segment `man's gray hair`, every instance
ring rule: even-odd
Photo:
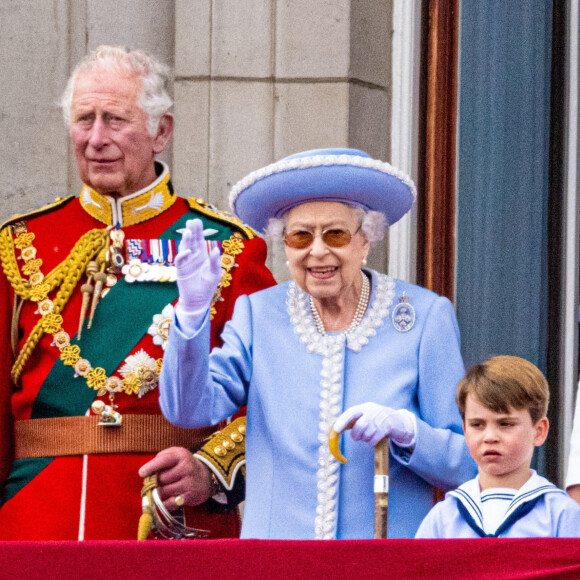
[[[61,106],[66,124],[70,127],[72,100],[76,80],[83,74],[93,70],[105,70],[134,75],[142,79],[142,87],[139,99],[139,106],[148,116],[148,131],[152,136],[156,133],[162,116],[167,113],[173,103],[166,89],[172,76],[169,67],[162,63],[146,52],[141,50],[128,50],[122,47],[118,47],[102,45],[86,55],[74,69],[61,98]]]

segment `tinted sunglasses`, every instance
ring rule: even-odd
[[[324,243],[329,247],[337,248],[346,246],[350,243],[353,235],[349,230],[336,228],[323,231],[320,235]],[[314,233],[306,230],[297,230],[285,233],[284,238],[285,244],[291,248],[300,249],[304,249],[310,246],[313,242],[316,236]],[[361,229],[359,227],[354,235]]]

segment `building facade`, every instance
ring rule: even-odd
[[[565,466],[577,375],[578,233],[577,173],[578,0],[527,0],[520,2],[460,0],[223,0],[0,0],[0,156],[0,220],[81,190],[58,101],[71,70],[85,53],[103,43],[145,49],[169,64],[175,72],[172,90],[176,128],[172,143],[163,158],[170,165],[176,190],[182,195],[202,197],[226,210],[230,187],[248,172],[289,154],[309,148],[340,146],[357,147],[410,173],[420,186],[417,207],[389,232],[388,239],[371,254],[371,266],[449,295],[456,303],[467,364],[498,353],[525,356],[548,374],[552,390],[552,438],[538,461],[540,469],[561,485]],[[270,247],[269,265],[280,281],[287,277],[282,248]],[[448,278],[444,285],[430,274],[437,263]]]

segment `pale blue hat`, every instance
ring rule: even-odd
[[[328,148],[300,152],[250,173],[233,186],[230,195],[230,204],[233,211],[240,219],[258,231],[264,231],[270,218],[280,218],[290,209],[303,203],[318,201],[336,201],[383,213],[389,226],[395,223],[411,209],[416,197],[415,183],[405,174],[387,163],[372,158],[364,151],[348,148]]]

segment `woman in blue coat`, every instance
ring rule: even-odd
[[[383,238],[385,229],[409,211],[416,195],[413,181],[391,166],[354,149],[304,151],[252,173],[233,187],[231,198],[234,213],[257,230],[283,237],[292,281],[238,299],[233,317],[222,333],[224,344],[207,356],[209,336],[209,309],[221,270],[219,253],[206,254],[201,223],[188,222],[177,260],[180,296],[165,356],[160,385],[160,405],[167,418],[178,425],[193,427],[214,424],[247,404],[246,493],[242,538],[373,538],[373,508],[374,444],[387,435],[390,439],[389,537],[412,537],[433,503],[433,487],[450,490],[475,475],[475,466],[466,448],[454,399],[456,384],[464,373],[455,314],[450,301],[427,290],[363,267],[371,244]],[[339,432],[354,424],[343,442],[348,462],[344,467],[332,456],[327,443],[330,427]]]

